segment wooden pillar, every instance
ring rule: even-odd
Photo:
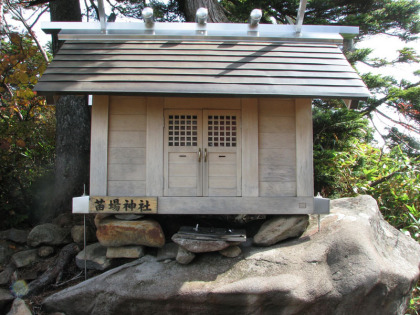
[[[108,139],[109,109],[109,96],[103,95],[96,95],[93,97],[92,114],[91,137],[90,173],[90,195],[97,196],[107,196],[107,183]]]
[[[297,196],[313,196],[313,142],[312,112],[311,105],[311,99],[296,99],[295,103],[296,105],[296,169],[297,191]]]
[[[241,100],[242,106],[242,182],[242,197],[257,197],[259,194],[258,167],[258,99],[254,98],[245,98]]]
[[[164,102],[164,98],[160,97],[147,97],[147,118],[146,151],[146,196],[163,196],[163,192],[164,182],[163,177],[164,173],[163,150],[163,141],[164,137],[163,133],[164,123],[164,116],[163,112]]]

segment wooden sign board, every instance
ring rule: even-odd
[[[119,213],[121,214],[130,213],[157,214],[157,197],[126,197],[104,196],[90,196],[89,201],[89,213]]]

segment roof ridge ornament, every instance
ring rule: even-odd
[[[153,27],[154,23],[154,13],[152,8],[150,7],[145,7],[142,11],[142,13],[141,14],[147,27]]]
[[[207,23],[208,17],[208,9],[204,7],[201,7],[197,9],[196,14],[196,22],[200,25],[205,25]]]
[[[253,27],[259,26],[258,25],[262,17],[262,10],[260,9],[253,9],[250,14],[249,19],[249,24]]]

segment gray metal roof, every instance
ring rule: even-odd
[[[101,40],[91,41],[75,40],[66,42],[50,64],[34,89],[41,94],[55,93],[60,94],[79,94],[176,95],[270,96],[321,97],[363,99],[369,97],[369,91],[355,71],[349,64],[338,47],[334,44],[266,42],[164,41],[111,41]]]

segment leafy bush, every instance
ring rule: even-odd
[[[354,139],[350,151],[335,152],[328,166],[326,175],[336,178],[329,190],[331,192],[330,197],[341,197],[354,196],[358,194],[369,194],[377,200],[379,207],[386,220],[394,226],[420,242],[420,164],[415,157],[410,157],[402,151],[400,147],[396,146],[387,152],[372,146],[360,140]]]
[[[36,95],[32,90],[40,75],[46,69],[46,62],[39,52],[37,48],[28,37],[13,33],[9,35],[9,41],[1,41],[0,84],[0,209],[0,214],[3,219],[0,223],[0,228],[6,228],[18,224],[27,219],[29,210],[32,202],[31,186],[34,181],[45,174],[52,168],[54,155],[55,133],[55,124],[54,107],[46,106],[44,98]]]

